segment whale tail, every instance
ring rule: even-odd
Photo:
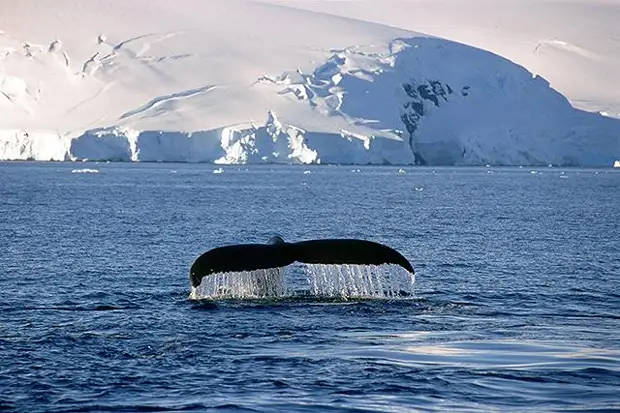
[[[296,262],[311,264],[347,264],[370,265],[394,264],[403,268],[413,275],[414,269],[407,259],[397,251],[385,245],[371,241],[355,239],[327,239],[303,241],[294,243],[287,243],[281,237],[277,236],[271,239],[268,244],[241,244],[219,247],[206,252],[196,259],[190,270],[190,280],[193,287],[198,287],[204,277],[212,274],[221,273],[250,271],[274,269],[284,267]]]

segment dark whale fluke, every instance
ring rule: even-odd
[[[328,239],[303,241],[295,243],[287,243],[281,237],[277,236],[272,238],[268,244],[242,244],[219,247],[206,252],[196,259],[190,270],[190,279],[193,287],[198,287],[205,276],[216,273],[250,271],[265,269],[284,267],[296,262],[312,264],[347,264],[370,265],[395,264],[402,267],[414,275],[414,269],[406,258],[395,250],[385,245],[370,241],[355,239]]]

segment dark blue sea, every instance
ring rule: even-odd
[[[213,173],[213,165],[84,163],[1,163],[0,168],[0,410],[22,412],[145,412],[184,411],[241,412],[410,412],[414,411],[581,412],[620,412],[620,170],[541,168],[455,168],[399,167],[289,166],[222,167],[223,173]],[[409,259],[417,271],[413,297],[401,299],[327,299],[305,295],[269,300],[190,301],[189,266],[202,252],[224,244],[266,241],[277,233],[289,241],[323,238],[361,238],[389,244]]]

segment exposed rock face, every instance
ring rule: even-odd
[[[416,83],[414,80],[409,83],[403,83],[402,87],[409,99],[403,106],[404,110],[401,117],[409,136],[409,143],[411,147],[416,164],[421,165],[427,164],[424,158],[417,149],[416,134],[420,122],[425,115],[426,111],[426,105],[432,104],[435,107],[439,107],[443,104],[448,102],[453,98],[455,94],[451,86],[438,80],[429,80],[422,83]],[[461,96],[464,97],[468,96],[470,87],[464,85],[461,89]]]

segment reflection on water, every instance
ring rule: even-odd
[[[435,333],[428,330],[419,332],[384,334],[354,334],[349,337],[361,343],[384,343],[381,353],[377,353],[374,344],[363,350],[357,350],[353,354],[366,357],[373,353],[375,355],[369,358],[413,366],[462,367],[473,369],[501,368],[506,369],[528,369],[555,368],[564,369],[599,368],[620,371],[620,349],[584,347],[584,343],[542,340],[491,340],[475,339],[463,341],[449,341],[449,332]],[[373,349],[369,354],[366,349]]]

